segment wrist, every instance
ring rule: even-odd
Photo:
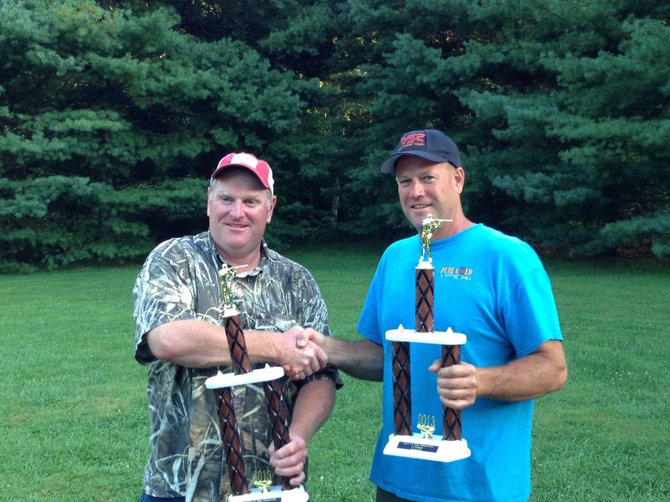
[[[247,343],[247,348],[249,351],[249,356],[252,361],[259,363],[267,363],[277,365],[282,363],[281,359],[280,348],[278,341],[279,337],[271,336],[271,333],[265,331],[251,330],[248,333],[252,336],[248,337],[253,340],[252,344]]]

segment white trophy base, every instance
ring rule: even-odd
[[[223,374],[220,371],[215,375],[206,379],[205,384],[206,388],[211,389],[215,389],[255,383],[275,380],[284,376],[284,371],[282,367],[272,367],[266,364],[264,368],[253,370],[249,372],[241,374],[229,373]]]
[[[249,494],[241,495],[232,495],[228,497],[228,502],[254,502],[258,501],[283,502],[305,502],[309,500],[309,496],[302,486],[289,490],[282,491],[281,486],[272,486],[266,493],[257,488],[252,489]]]
[[[401,324],[398,329],[386,330],[386,339],[392,341],[400,342],[423,343],[445,345],[451,346],[458,345],[464,345],[468,339],[464,333],[458,333],[449,328],[444,332],[418,332],[414,330],[405,329]]]
[[[389,455],[443,462],[452,462],[466,458],[471,455],[471,451],[467,445],[467,441],[463,439],[450,441],[440,439],[424,438],[421,434],[415,433],[412,436],[391,434],[385,447],[383,453]]]

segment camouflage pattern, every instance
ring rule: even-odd
[[[225,500],[230,493],[213,390],[205,389],[205,380],[220,370],[225,373],[233,371],[231,367],[200,369],[187,368],[155,358],[148,348],[145,338],[147,332],[164,323],[176,320],[198,319],[223,326],[218,271],[222,264],[209,231],[197,235],[169,240],[159,245],[148,257],[138,277],[133,291],[136,351],[135,356],[140,363],[149,365],[148,378],[148,396],[151,425],[150,441],[153,449],[145,469],[144,484],[146,493],[158,497],[185,496],[187,501],[199,502]],[[313,328],[330,336],[327,310],[315,280],[307,269],[271,250],[263,243],[263,258],[258,268],[235,278],[233,286],[234,299],[244,329],[251,329],[284,332],[296,325]],[[266,447],[271,443],[271,433],[262,383],[232,388],[236,417],[241,430],[247,478],[252,481],[255,471],[270,471]],[[284,377],[282,384],[290,420],[296,396],[301,386],[325,378],[333,380],[339,388],[342,384],[336,370],[327,368],[296,384]]]

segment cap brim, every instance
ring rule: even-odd
[[[397,159],[403,156],[412,156],[421,158],[435,162],[451,162],[451,161],[427,152],[416,152],[408,151],[389,155],[379,166],[379,171],[384,174],[395,174],[395,166]]]
[[[248,171],[254,174],[258,180],[265,189],[272,190],[268,183],[256,172],[256,170],[244,164],[235,163],[233,164],[227,164],[223,166],[219,166],[212,174],[211,177],[213,179],[217,177],[223,170],[233,167],[237,167],[244,168]]]

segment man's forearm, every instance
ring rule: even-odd
[[[382,346],[376,344],[366,339],[355,341],[350,341],[339,339],[332,337],[328,337],[323,341],[323,345],[328,355],[328,362],[339,369],[356,378],[377,381],[381,381],[383,377],[384,354]]]
[[[213,367],[219,365],[229,365],[231,360],[224,328],[198,320],[178,320],[163,324],[153,329],[146,335],[148,345],[153,355],[159,359],[172,362],[187,367]]]
[[[159,359],[170,361],[185,367],[204,368],[231,364],[231,359],[226,332],[223,327],[211,324],[200,320],[179,320],[160,325],[147,334],[147,342],[152,353]],[[288,358],[287,350],[282,350],[282,342],[293,351],[293,344],[271,332],[249,330],[244,332],[248,358],[253,362],[266,362],[274,364],[284,364],[283,359]]]
[[[536,352],[502,366],[486,368],[477,368],[479,381],[477,395],[483,397],[507,401],[520,401],[538,398],[561,388],[567,379],[567,366],[561,341],[551,341],[546,343]]]
[[[299,435],[308,443],[314,435],[330,416],[332,412],[335,402],[335,385],[333,381],[329,379],[322,379],[307,383],[300,390],[297,396],[290,428],[292,432]]]

